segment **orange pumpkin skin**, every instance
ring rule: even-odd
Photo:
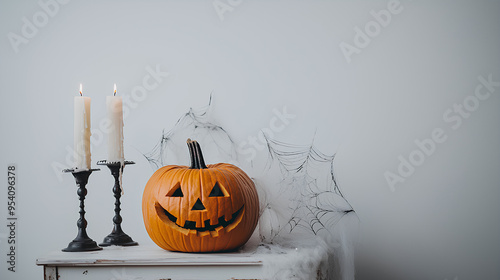
[[[150,237],[157,245],[166,250],[188,252],[207,252],[226,251],[235,249],[246,243],[252,234],[257,224],[259,212],[258,196],[253,181],[239,168],[230,164],[222,163],[205,166],[198,143],[188,139],[192,160],[201,164],[194,164],[190,167],[171,165],[160,168],[151,177],[145,187],[142,204],[143,216],[146,229]]]

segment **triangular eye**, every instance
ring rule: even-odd
[[[220,186],[218,182],[216,182],[216,183],[209,195],[209,197],[222,197],[227,196],[227,192]]]
[[[181,188],[180,183],[177,183],[175,187],[171,189],[169,193],[165,196],[170,197],[183,197],[183,193]]]

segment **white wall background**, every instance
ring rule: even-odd
[[[171,128],[179,117],[191,107],[198,108],[207,104],[210,92],[214,92],[214,112],[216,120],[241,142],[269,125],[274,109],[283,109],[297,116],[276,138],[290,143],[308,144],[316,132],[316,145],[325,153],[338,152],[335,165],[340,187],[359,215],[365,246],[359,256],[388,274],[402,274],[408,279],[500,279],[500,246],[499,242],[500,152],[500,87],[477,106],[457,129],[443,119],[443,113],[473,94],[480,75],[500,82],[500,1],[401,1],[399,13],[348,62],[338,45],[342,42],[354,45],[355,27],[363,28],[375,19],[369,12],[387,9],[388,1],[228,1],[235,5],[220,18],[211,1],[68,1],[44,23],[40,13],[46,13],[37,1],[1,1],[0,5],[0,115],[2,180],[0,194],[1,279],[42,279],[42,268],[35,266],[35,258],[66,246],[76,233],[77,203],[76,189],[72,176],[53,171],[53,163],[66,163],[67,147],[73,147],[73,99],[80,83],[84,83],[84,94],[92,98],[92,126],[97,129],[105,114],[105,96],[111,94],[113,82],[118,84],[119,95],[130,96],[134,87],[142,84],[148,66],[170,73],[125,119],[125,157],[138,163],[125,171],[125,195],[122,199],[125,231],[142,244],[152,244],[143,227],[141,209],[142,189],[153,171],[140,153],[149,152],[159,139],[162,129]],[[107,169],[91,175],[86,203],[89,235],[99,242],[111,229],[113,198],[110,192],[112,180]],[[18,166],[18,264],[16,273],[8,272],[5,261],[7,249],[6,206],[7,166],[11,162]],[[441,128],[448,138],[403,182],[397,183],[393,193],[384,177],[386,171],[397,173],[400,155],[407,159],[417,147],[414,140],[429,138],[434,128]],[[106,157],[106,142],[95,141],[92,150],[93,163]],[[25,21],[34,22],[34,15],[40,27],[27,38],[22,32]],[[14,47],[9,38],[14,33],[26,40]]]

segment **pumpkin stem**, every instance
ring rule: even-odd
[[[187,140],[187,144],[189,149],[191,161],[191,169],[206,169],[207,167],[205,164],[203,156],[200,145],[197,141],[192,141],[192,140],[188,138]]]
[[[189,137],[187,140],[187,143],[190,155],[191,169],[194,169],[196,164],[195,161],[195,157],[194,150],[192,146],[192,141]]]

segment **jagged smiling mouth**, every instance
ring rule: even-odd
[[[218,218],[218,223],[214,225],[210,225],[210,219],[204,220],[204,227],[196,227],[196,222],[187,220],[185,221],[184,225],[177,224],[177,218],[165,209],[157,202],[155,206],[158,217],[171,226],[174,226],[184,234],[192,233],[196,233],[199,235],[208,235],[217,236],[219,231],[224,228],[225,228],[227,232],[231,231],[241,220],[243,216],[244,210],[244,205],[234,213],[232,215],[230,220],[226,221],[225,215]]]

